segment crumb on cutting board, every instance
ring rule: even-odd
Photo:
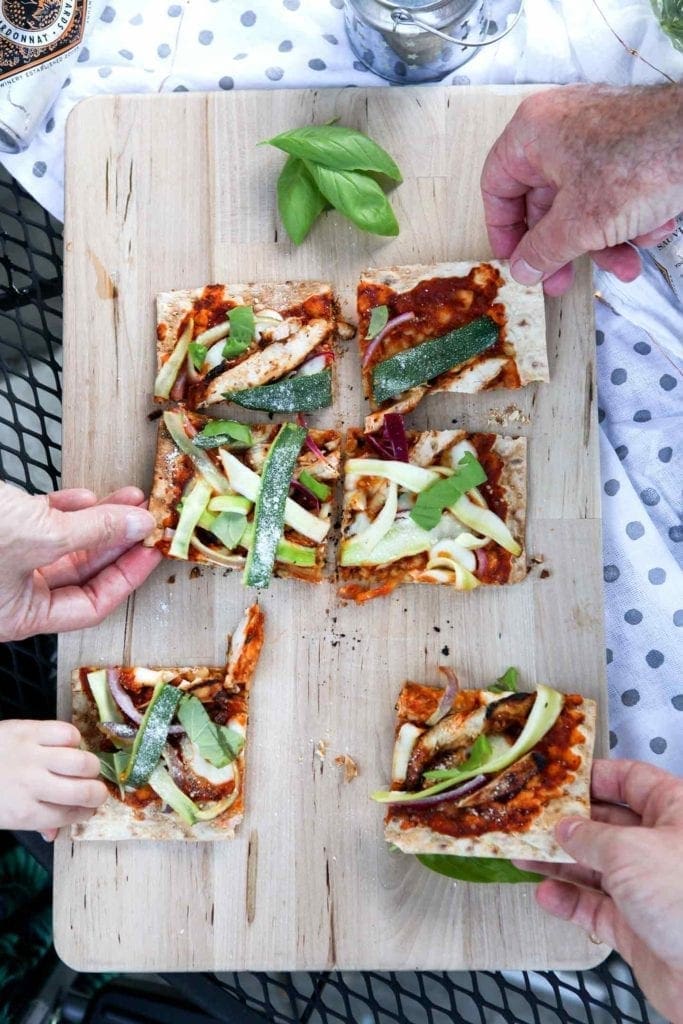
[[[360,773],[356,762],[347,754],[342,754],[335,757],[335,764],[344,769],[344,782],[349,783]]]

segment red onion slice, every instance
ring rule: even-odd
[[[435,804],[458,799],[481,787],[486,781],[486,775],[480,774],[468,780],[461,785],[451,790],[447,790],[424,798],[419,798],[419,790],[415,795],[415,799],[411,800],[399,799],[382,801],[385,803],[399,805],[403,807],[419,807],[430,806]]]
[[[373,434],[366,434],[365,439],[368,444],[380,458],[387,460],[393,460],[393,455],[384,439]]]
[[[427,719],[425,724],[431,727],[436,724],[451,711],[456,696],[459,689],[459,681],[454,671],[449,667],[443,666],[438,670],[446,676],[447,684],[442,693],[438,706],[431,716]]]
[[[393,450],[393,456],[394,460],[408,463],[409,460],[407,436],[405,430],[403,416],[397,413],[387,413],[384,418],[383,425],[383,434]]]
[[[319,447],[311,437],[309,432],[306,437],[305,442],[305,446],[319,459],[329,465],[328,461],[325,455]]]
[[[384,327],[372,340],[365,351],[362,362],[363,369],[369,364],[375,351],[389,331],[401,324],[414,319],[416,313],[409,311],[390,319]]]
[[[171,390],[169,398],[174,401],[181,401],[185,396],[187,381],[187,372],[184,368],[179,374]]]
[[[476,572],[479,577],[481,577],[485,575],[488,568],[488,556],[484,547],[475,549],[476,563]]]
[[[307,487],[296,480],[292,480],[290,486],[290,496],[309,511],[316,513],[320,513],[321,504],[320,499]]]
[[[135,706],[130,695],[123,687],[119,680],[118,673],[115,668],[107,668],[107,681],[110,692],[113,698],[121,711],[131,720],[140,725],[143,719],[143,715]],[[185,730],[181,725],[169,726],[168,733],[174,735],[181,735]]]

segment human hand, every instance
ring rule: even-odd
[[[541,91],[525,99],[488,154],[480,180],[489,238],[495,257],[511,260],[511,275],[522,284],[543,283],[547,295],[560,295],[570,287],[573,277],[572,260],[588,252],[596,264],[625,282],[635,279],[641,271],[640,257],[633,245],[654,246],[675,228],[674,218],[683,208],[683,85],[618,89],[580,85]]]
[[[683,1023],[683,876],[679,868],[683,843],[683,781],[660,769],[642,762],[596,760],[593,766],[591,819],[567,818],[559,822],[554,833],[562,846],[578,863],[558,864],[521,861],[514,863],[551,876],[539,885],[536,896],[538,904],[553,915],[572,922],[611,947],[617,949],[633,969],[644,992],[656,1008],[674,1024]]]
[[[5,720],[0,723],[0,774],[3,780],[3,788],[0,800],[0,829],[41,831],[48,842],[55,838],[60,827],[78,821],[86,820],[107,797],[107,787],[97,777],[99,773],[99,761],[93,753],[78,749],[81,738],[78,729],[69,723],[58,721]]]
[[[161,559],[158,550],[143,548],[139,543],[154,527],[153,517],[141,506],[145,497],[138,488],[128,487],[118,490],[99,503],[91,491],[83,489],[62,490],[45,496],[31,496],[7,483],[0,483],[0,520],[3,528],[0,537],[0,641],[18,640],[34,634],[84,628],[97,624],[144,581]]]

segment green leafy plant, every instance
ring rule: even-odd
[[[465,857],[437,854],[417,854],[417,859],[424,867],[453,879],[474,883],[533,883],[541,881],[543,876],[534,872],[524,871],[515,867],[510,860],[484,857]]]
[[[668,34],[676,48],[683,51],[683,0],[651,0],[654,11],[658,17],[663,30]]]
[[[361,132],[334,123],[320,126],[305,126],[282,133],[264,142],[282,150],[288,157],[277,183],[278,208],[287,233],[295,244],[301,244],[320,214],[326,209],[335,208],[362,230],[379,235],[394,236],[399,233],[399,226],[392,208],[380,184],[385,179],[399,184],[402,180],[401,172],[392,157],[379,145]]]

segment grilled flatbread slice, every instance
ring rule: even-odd
[[[203,448],[199,446],[203,432],[225,421],[214,421],[178,406],[166,412],[159,422],[157,449],[149,508],[156,521],[156,528],[144,542],[146,546],[156,547],[166,556],[238,570],[244,568],[254,532],[255,494],[248,488],[250,483],[258,490],[260,478],[270,446],[281,428],[277,424],[236,425],[247,432],[248,443],[228,439],[222,446]],[[330,530],[334,487],[339,471],[341,436],[335,430],[311,430],[307,434],[312,446],[302,448],[293,476],[294,486],[285,511],[285,524],[274,567],[274,576],[320,583],[324,574],[327,536]],[[177,539],[183,504],[198,482],[208,487],[206,509],[186,539],[186,551],[179,550]],[[308,499],[304,489],[295,489],[303,473],[314,479],[322,497],[304,507],[300,502]],[[226,535],[226,517],[233,519],[233,536]],[[238,479],[240,467],[244,467],[247,480]]]
[[[376,411],[366,418],[366,431],[376,430],[387,411],[403,413],[413,410],[425,395],[440,392],[473,393],[496,388],[519,388],[532,382],[549,380],[542,286],[522,286],[512,279],[507,264],[492,260],[479,263],[463,262],[407,266],[366,270],[361,276],[357,294],[358,314],[358,335],[365,393]],[[479,343],[476,338],[454,337],[448,349],[450,356],[441,352],[439,367],[435,351],[425,355],[423,374],[410,377],[407,366],[395,366],[390,374],[388,360],[470,325],[483,328]],[[386,306],[387,323],[380,334],[367,338],[373,309]],[[402,373],[411,385],[401,391]],[[470,356],[466,354],[479,346],[482,350]]]
[[[103,776],[111,795],[89,820],[71,826],[71,837],[78,840],[220,840],[232,838],[244,815],[245,761],[249,692],[264,638],[263,614],[256,604],[249,609],[228,645],[227,665],[219,667],[200,666],[167,668],[86,666],[72,672],[73,721],[81,733],[86,747],[101,758]],[[154,765],[154,773],[146,781],[118,785],[116,773],[131,755],[135,738],[145,726],[138,721],[159,687],[164,686],[184,693]],[[207,720],[219,729],[228,754],[220,759],[206,746]],[[191,699],[195,725],[184,715],[181,701]],[[177,716],[189,727],[183,732]],[[123,694],[120,704],[113,696]]]
[[[463,690],[457,693],[450,710],[435,722],[444,690],[411,682],[405,684],[398,700],[392,791],[418,794],[438,781],[424,773],[461,769],[476,742],[490,744],[493,758],[510,749],[520,739],[537,701],[550,699],[552,715],[540,727],[548,726],[541,738],[502,769],[487,773],[486,761],[471,770],[467,779],[429,797],[423,802],[389,804],[384,833],[387,840],[405,853],[528,859],[571,863],[572,859],[557,843],[552,832],[556,821],[568,815],[590,816],[590,774],[595,733],[596,703],[577,694],[562,695],[540,686],[537,693],[495,692],[484,690]]]
[[[526,511],[526,439],[489,433],[469,434],[461,430],[406,432],[409,463],[380,462],[372,443],[372,437],[355,428],[347,433],[344,469],[344,503],[341,544],[338,557],[341,596],[360,602],[388,594],[399,585],[410,582],[450,586],[458,590],[472,590],[478,586],[520,582],[527,574],[524,546]],[[419,496],[417,491],[460,469],[460,460],[469,456],[479,462],[487,478],[483,484],[466,492],[451,508],[444,508],[438,521],[431,530],[422,529],[411,513]],[[391,476],[396,472],[398,481],[395,513],[380,530],[380,517],[393,497]],[[372,527],[375,543],[364,549],[362,539]],[[413,466],[419,474],[429,470],[426,478],[411,480]],[[367,459],[368,472],[362,471]]]
[[[182,400],[190,409],[200,409],[226,401],[225,394],[245,392],[299,375],[323,374],[331,378],[339,318],[337,302],[330,285],[323,281],[262,284],[216,284],[196,289],[165,292],[157,296],[157,381],[155,387],[155,401]],[[230,315],[239,307],[254,325],[250,335],[243,336],[244,324],[238,337]],[[289,410],[271,409],[267,411],[313,411],[295,403]],[[164,373],[163,366],[174,367],[176,372]],[[268,404],[252,405],[251,408],[268,408]],[[348,324],[340,329],[348,334]]]

